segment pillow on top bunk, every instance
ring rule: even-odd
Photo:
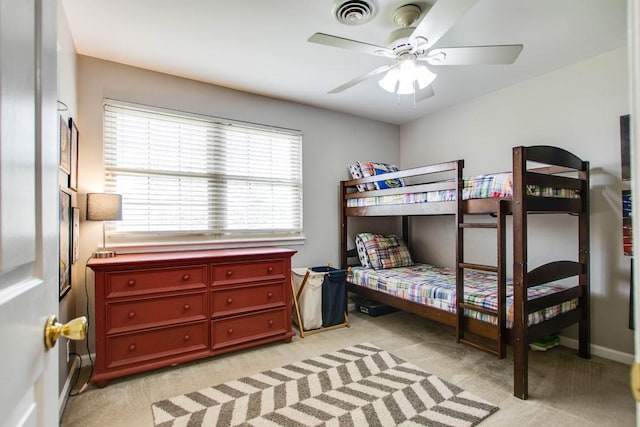
[[[386,173],[395,172],[399,170],[397,166],[391,164],[376,162],[358,162],[347,165],[353,179],[358,179],[366,177],[381,175]],[[390,179],[373,183],[359,184],[355,187],[361,192],[371,190],[391,188],[402,187],[404,183],[402,179]]]
[[[358,234],[366,251],[367,260],[369,267],[378,270],[399,267],[412,266],[413,262],[407,246],[401,237],[393,235],[385,236],[379,234],[363,233]],[[366,267],[362,260],[361,256],[361,263]]]
[[[348,166],[352,179],[359,179],[364,177],[360,166],[360,162],[355,162],[357,163],[349,164]],[[369,190],[375,190],[375,187],[373,183],[367,183],[365,184],[360,184],[356,185],[358,191],[361,192]]]

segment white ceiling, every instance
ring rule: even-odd
[[[253,93],[353,114],[390,123],[401,124],[438,110],[616,48],[626,46],[626,0],[481,0],[437,42],[436,47],[473,46],[489,44],[524,44],[524,49],[514,65],[502,65],[430,67],[438,76],[432,86],[437,95],[414,104],[412,95],[399,96],[385,92],[371,79],[339,94],[326,94],[332,89],[379,66],[391,63],[389,59],[306,42],[313,33],[321,32],[378,45],[385,45],[386,36],[397,27],[390,18],[397,7],[409,3],[418,4],[425,11],[435,0],[376,0],[379,12],[370,22],[357,26],[340,24],[332,14],[332,0],[62,0],[77,53],[166,73]]]

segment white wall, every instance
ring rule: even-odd
[[[555,145],[568,150],[591,163],[591,235],[592,343],[625,353],[633,353],[633,334],[628,328],[630,273],[630,259],[622,254],[622,240],[619,116],[629,113],[626,49],[618,49],[511,87],[498,91],[401,126],[401,164],[403,168],[459,158],[465,159],[465,175],[505,171],[511,169],[511,147],[521,145]],[[567,216],[537,217],[529,220],[535,230],[529,242],[530,269],[555,258],[576,260],[577,236],[575,218]],[[454,231],[452,218],[430,218],[416,221],[414,247],[415,256],[423,260],[453,266],[455,249],[452,235]],[[489,238],[472,238],[470,234],[484,231],[469,231],[468,236],[468,261],[489,263],[496,245],[488,245]],[[573,338],[576,328],[572,327],[562,334]]]
[[[102,148],[103,98],[110,98],[178,110],[297,129],[303,131],[303,154],[304,232],[306,239],[304,245],[289,246],[298,251],[293,260],[293,266],[323,265],[330,261],[333,265],[339,265],[339,181],[348,178],[347,163],[362,159],[363,154],[368,159],[395,162],[399,160],[399,127],[370,120],[285,101],[273,99],[84,56],[78,56],[78,102],[80,138],[79,203],[81,210],[81,219],[85,218],[85,193],[103,191],[103,152]],[[83,264],[101,242],[101,224],[81,221],[81,259]],[[79,304],[77,309],[80,314],[85,311],[84,306]]]

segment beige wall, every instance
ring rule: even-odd
[[[595,345],[621,353],[633,353],[633,337],[627,326],[629,283],[629,259],[622,255],[621,245],[619,140],[618,116],[628,113],[626,54],[622,49],[611,52],[398,127],[330,111],[255,95],[83,56],[77,57],[77,79],[72,59],[66,57],[62,89],[71,81],[77,81],[77,116],[80,129],[79,203],[81,207],[81,263],[76,265],[73,292],[77,315],[85,313],[83,272],[85,262],[101,241],[100,224],[84,222],[84,194],[102,190],[102,101],[104,97],[205,114],[299,129],[303,132],[303,160],[305,245],[290,246],[299,251],[293,261],[295,266],[315,265],[327,262],[338,264],[338,181],[347,177],[346,164],[355,160],[383,160],[409,167],[457,158],[465,158],[467,175],[510,169],[511,147],[517,145],[551,144],[563,147],[590,161],[592,168],[592,338]],[[577,244],[574,233],[565,231],[576,223],[573,217],[535,218],[530,222],[539,227],[530,243],[531,267],[555,257],[573,258]],[[451,265],[454,257],[451,218],[430,218],[416,221],[416,259]],[[479,262],[490,262],[489,238],[482,236],[466,241]],[[376,230],[392,230],[396,225],[377,221]],[[572,327],[565,335],[576,336]],[[62,91],[72,93],[75,88],[68,87]],[[89,285],[90,301],[94,292]]]
[[[545,75],[428,116],[401,127],[401,166],[408,167],[460,158],[465,159],[465,175],[478,174],[509,170],[511,163],[511,147],[519,145],[554,145],[564,148],[589,161],[591,168],[591,234],[592,342],[597,346],[623,353],[633,354],[633,334],[628,325],[630,259],[622,254],[622,242],[619,116],[629,113],[626,49],[618,49]],[[536,217],[529,222],[535,228],[529,241],[530,269],[553,259],[576,259],[577,235],[575,218],[567,216]],[[454,255],[453,222],[449,217],[417,220],[414,247],[422,260],[453,266]],[[468,235],[469,262],[490,262],[495,246],[487,244],[491,239],[471,233],[488,233],[488,231],[470,231]],[[563,334],[575,338],[575,326]]]
[[[61,6],[59,4],[57,21],[58,31],[57,40],[58,44],[57,67],[57,87],[58,91],[57,99],[65,104],[67,109],[59,103],[59,113],[66,121],[71,117],[76,118],[77,107],[76,90],[76,55],[74,45],[68,27],[66,17]],[[65,323],[76,316],[75,304],[78,299],[77,295],[82,295],[82,292],[75,283],[71,290],[60,303],[58,317],[61,322]],[[67,376],[67,340],[62,338],[57,348],[59,355],[59,389],[63,389]],[[77,264],[72,266],[72,280],[83,272]],[[66,175],[60,171],[60,185],[65,186]],[[72,342],[70,347],[73,352],[76,344]]]
[[[304,232],[306,239],[305,244],[289,246],[298,251],[293,260],[293,266],[321,265],[329,262],[339,265],[338,181],[348,177],[347,164],[363,158],[397,162],[399,153],[399,127],[374,121],[290,102],[264,97],[84,56],[78,56],[78,103],[80,134],[79,202],[84,220],[85,193],[103,190],[103,152],[102,148],[103,98],[108,98],[209,115],[297,129],[303,132],[303,152]],[[81,259],[83,264],[101,242],[101,227],[99,223],[81,221]],[[76,310],[84,314],[84,305],[79,303]],[[93,276],[89,273],[89,285]],[[90,285],[89,292],[94,295]]]

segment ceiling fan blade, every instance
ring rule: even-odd
[[[393,57],[393,53],[389,48],[366,43],[322,33],[315,33],[307,40],[310,42],[330,46],[357,51],[378,56]]]
[[[397,66],[397,64],[390,64],[392,65],[387,65],[379,67],[367,73],[355,78],[344,84],[332,90],[327,93],[332,94],[339,93],[364,81],[377,75],[385,72]]]
[[[417,91],[415,97],[415,101],[418,102],[431,97],[435,95],[435,93],[431,85],[430,85],[425,88]]]
[[[514,45],[502,45],[488,46],[466,47],[440,48],[434,49],[428,52],[426,56],[419,58],[419,60],[425,61],[432,65],[457,65],[512,64],[517,58],[524,46],[520,44]]]
[[[427,39],[425,43],[421,44],[421,49],[427,49],[435,44],[460,18],[478,2],[478,0],[437,0],[422,20],[416,27],[410,36],[410,40],[413,42],[418,38],[422,38]]]

